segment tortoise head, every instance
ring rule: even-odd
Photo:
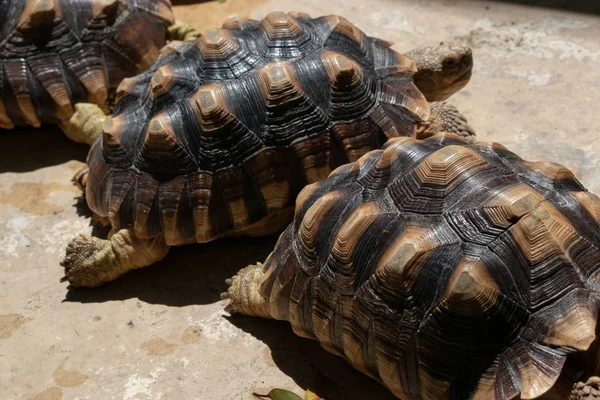
[[[418,72],[414,76],[414,81],[417,86],[425,96],[428,101],[443,101],[462,88],[467,84],[470,78],[473,65],[473,60],[471,48],[457,45],[449,42],[441,42],[440,45],[419,47],[407,53],[407,56],[417,63]]]

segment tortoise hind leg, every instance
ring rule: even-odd
[[[592,376],[585,382],[579,382],[574,385],[568,400],[600,400],[600,377],[596,376]]]
[[[192,26],[188,24],[178,21],[177,21],[172,25],[168,28],[167,39],[169,41],[180,41],[193,40],[199,38],[201,34]]]
[[[102,133],[102,128],[105,121],[110,118],[99,106],[89,103],[79,103],[75,105],[75,112],[69,120],[60,121],[59,125],[69,139],[79,143],[84,143],[92,145],[95,141]]]
[[[257,263],[257,264],[248,266],[239,271],[233,278],[226,281],[229,286],[228,291],[221,294],[221,298],[230,300],[228,307],[232,312],[253,316],[257,316],[267,318],[271,318],[269,311],[269,299],[264,297],[260,293],[260,287],[265,277],[263,264]]]
[[[107,241],[86,235],[79,235],[68,245],[65,257],[61,264],[65,269],[65,275],[60,282],[69,281],[69,288],[76,287],[96,287],[113,280],[131,270],[150,265],[162,259],[167,253],[169,248],[166,244],[163,235],[148,239],[143,239],[136,237],[132,230],[124,229],[111,233]]]
[[[444,102],[435,102],[430,104],[430,118],[417,126],[417,139],[424,139],[441,132],[446,132],[455,134],[460,136],[471,142],[475,142],[475,131],[468,123],[467,119],[451,104]]]

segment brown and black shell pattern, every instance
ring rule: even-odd
[[[325,349],[341,356],[359,370],[379,380],[402,400],[423,399],[534,399],[549,389],[559,376],[567,353],[586,350],[595,337],[600,269],[600,198],[586,191],[569,170],[555,163],[525,161],[498,144],[478,143],[471,147],[460,137],[446,133],[423,141],[406,138],[391,139],[382,150],[371,151],[357,162],[336,169],[327,180],[306,187],[298,196],[294,223],[285,230],[265,264],[265,278],[259,290],[269,301],[269,312],[273,318],[289,321],[297,334],[320,341]]]
[[[0,128],[10,129],[15,126],[28,125],[38,127],[42,124],[52,123],[71,118],[75,104],[81,102],[104,103],[111,89],[115,89],[124,78],[144,71],[151,66],[166,41],[167,27],[173,23],[170,0],[1,0],[0,5]]]
[[[415,136],[415,124],[429,116],[428,104],[411,80],[416,67],[413,61],[391,49],[388,43],[367,36],[343,17],[329,16],[313,19],[303,14],[271,13],[262,20],[229,21],[220,29],[213,29],[193,42],[172,42],[164,48],[158,61],[146,73],[124,80],[117,91],[117,105],[111,121],[105,124],[103,136],[92,147],[88,161],[90,169],[86,192],[87,201],[93,212],[109,218],[114,229],[132,227],[137,237],[153,237],[164,233],[167,245],[209,241],[224,235],[261,235],[283,229],[291,221],[295,196],[305,185],[325,178],[336,167],[383,145],[389,137]]]

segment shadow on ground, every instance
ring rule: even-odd
[[[138,298],[142,301],[153,304],[160,304],[177,307],[182,306],[214,303],[220,299],[220,293],[226,290],[225,280],[236,274],[240,269],[250,264],[264,261],[275,245],[278,235],[259,238],[248,237],[220,239],[210,243],[173,247],[165,259],[151,266],[133,271],[102,287],[91,289],[75,289],[68,292],[64,301],[87,303],[100,302]]]
[[[21,128],[0,132],[0,173],[11,172],[27,172],[50,166],[57,165],[73,160],[85,161],[89,149],[87,145],[74,143],[68,139],[60,129],[54,126],[45,126],[39,129],[31,128]]]
[[[321,347],[318,342],[296,336],[288,322],[269,320],[238,315],[234,315],[227,318],[229,322],[263,342],[269,347],[273,360],[279,369],[294,380],[298,386],[312,390],[321,397],[331,400],[362,400],[366,399],[389,400],[398,400],[388,390],[367,376],[362,374],[345,362],[342,358],[329,353]]]
[[[555,9],[559,10],[583,13],[600,15],[600,2],[597,0],[480,0],[486,2],[505,2],[538,7]]]

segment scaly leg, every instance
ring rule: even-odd
[[[585,382],[579,382],[574,385],[568,400],[600,400],[600,377],[592,376]]]
[[[417,138],[421,140],[441,132],[446,132],[456,134],[471,142],[475,142],[475,132],[466,119],[453,105],[445,102],[435,102],[430,104],[431,115],[429,119],[421,123],[417,126]]]
[[[167,41],[179,41],[194,40],[198,38],[202,34],[192,26],[188,24],[177,21],[173,25],[168,28]]]
[[[116,232],[111,232],[108,241],[86,235],[79,235],[67,246],[66,255],[61,264],[65,269],[65,275],[60,282],[69,281],[69,288],[76,287],[96,287],[113,280],[131,270],[150,265],[160,260],[167,254],[169,247],[165,243],[163,235],[148,239],[143,239],[136,237],[132,230],[123,229]]]
[[[229,286],[228,291],[221,294],[221,298],[230,300],[228,307],[232,312],[253,316],[257,316],[267,318],[271,318],[269,311],[269,300],[260,294],[260,287],[263,281],[264,275],[264,265],[258,262],[257,264],[248,266],[239,271],[233,278],[226,281]]]
[[[102,128],[105,121],[110,118],[99,106],[89,103],[79,103],[75,105],[75,112],[71,118],[67,121],[60,121],[59,125],[69,139],[79,143],[93,144],[97,137],[101,135],[103,131]]]

